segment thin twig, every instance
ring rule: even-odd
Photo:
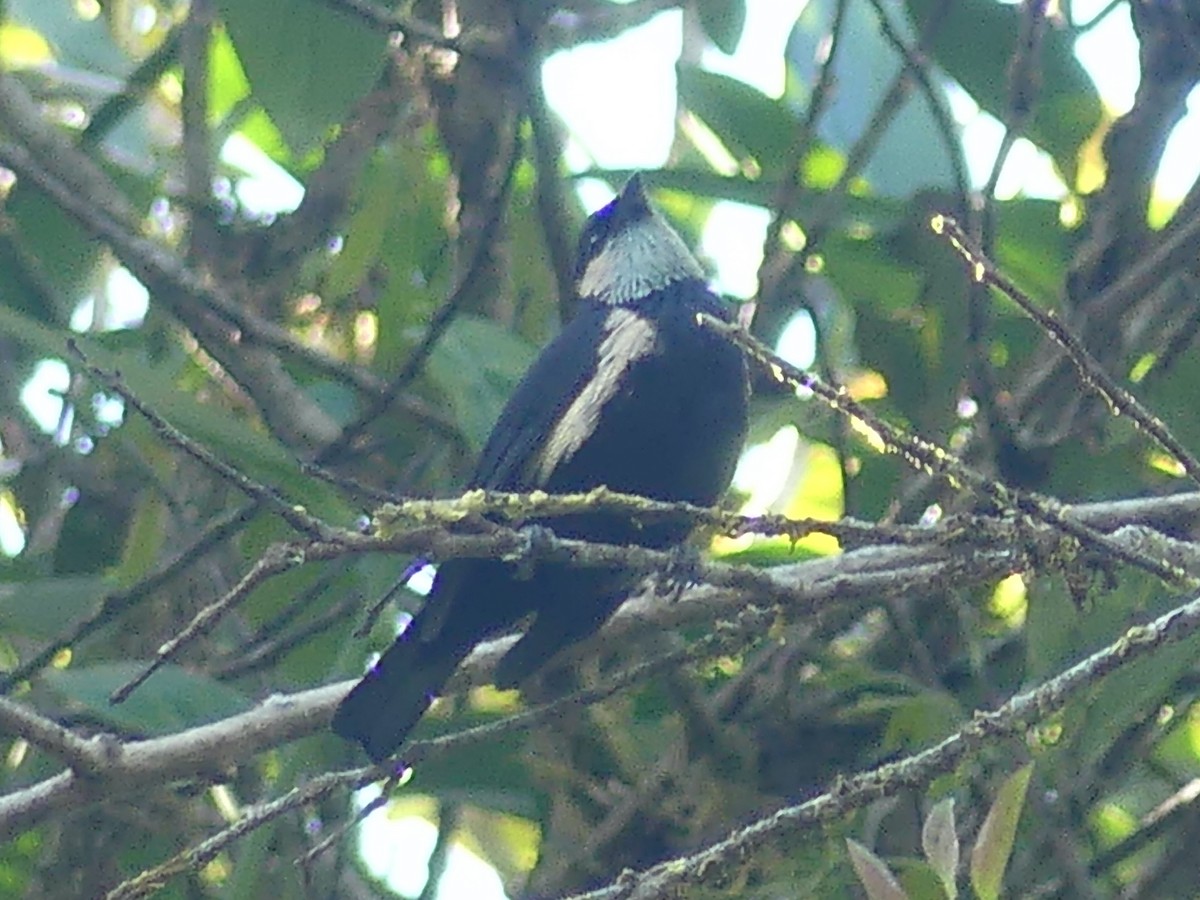
[[[73,338],[67,341],[67,349],[80,363],[88,374],[102,386],[116,394],[143,416],[163,441],[188,455],[222,479],[229,482],[249,497],[261,502],[301,534],[320,539],[329,535],[328,527],[301,507],[290,502],[273,488],[255,481],[215,456],[212,452],[185,435],[134,394],[121,378],[120,374],[107,372],[92,364]]]
[[[60,652],[77,644],[103,627],[116,621],[119,616],[145,598],[161,588],[207,553],[247,525],[259,512],[258,503],[250,503],[229,511],[215,519],[185,548],[142,579],[129,587],[106,594],[95,611],[54,639],[35,655],[8,673],[0,674],[0,695],[9,693],[15,686],[27,680],[50,663]]]
[[[820,63],[817,80],[811,92],[807,108],[798,128],[772,207],[772,217],[765,236],[763,248],[764,268],[778,250],[781,231],[790,217],[800,191],[803,158],[811,148],[817,133],[817,127],[833,92],[836,65],[849,0],[837,0],[826,41],[827,47],[825,58]]]
[[[458,285],[433,315],[421,341],[413,350],[394,378],[375,394],[359,418],[345,427],[336,439],[323,448],[313,461],[318,465],[324,465],[337,458],[389,407],[392,401],[420,372],[469,296],[475,282],[487,264],[489,250],[499,231],[504,215],[521,155],[521,140],[514,132],[510,156],[503,179],[489,210],[472,257]]]
[[[315,635],[356,615],[363,599],[358,594],[349,594],[311,619],[270,638],[259,641],[238,657],[222,664],[210,671],[217,679],[230,679],[244,676],[261,670],[273,664],[290,651],[303,644]]]
[[[446,751],[489,741],[501,735],[525,730],[559,717],[564,710],[581,708],[600,702],[664,669],[720,652],[725,647],[762,628],[769,619],[768,612],[751,607],[744,610],[733,623],[718,623],[711,634],[696,642],[625,670],[596,688],[583,690],[505,718],[428,740],[409,742],[403,753],[405,762],[398,766],[387,763],[320,776],[275,800],[249,810],[243,819],[195,846],[126,882],[109,894],[109,900],[125,900],[146,896],[167,878],[202,867],[233,842],[281,815],[314,802],[338,789],[361,787]],[[387,792],[305,854],[298,864],[306,865],[343,836],[349,829],[387,802]]]
[[[194,640],[206,633],[226,614],[247,598],[251,592],[270,577],[301,565],[305,560],[303,548],[297,545],[277,544],[268,550],[236,585],[217,600],[203,608],[183,629],[158,648],[152,661],[144,667],[139,674],[115,690],[109,698],[110,703],[118,704],[124,701],[132,692]]]
[[[163,75],[176,61],[180,46],[180,30],[187,27],[186,23],[172,29],[162,42],[124,81],[120,90],[103,101],[90,116],[88,123],[78,138],[84,148],[93,146],[103,140],[128,112],[143,101],[157,87]]]
[[[919,471],[940,475],[953,485],[971,489],[995,503],[1002,509],[1020,513],[1053,527],[1106,557],[1143,569],[1173,586],[1192,588],[1198,581],[1177,566],[1115,542],[1107,536],[1069,517],[1060,502],[1035,493],[1017,490],[976,472],[947,450],[918,436],[907,433],[874,415],[856,401],[843,389],[830,387],[812,375],[788,363],[744,331],[712,316],[702,314],[699,318],[706,325],[741,347],[750,359],[765,367],[777,380],[810,391],[834,410],[858,420],[880,436],[888,450],[897,454]]]
[[[924,751],[839,781],[833,789],[799,805],[784,808],[695,853],[667,861],[642,872],[625,872],[611,885],[573,897],[568,900],[644,900],[666,896],[682,896],[685,886],[719,882],[731,867],[771,839],[776,841],[785,835],[844,817],[847,813],[907,788],[924,787],[942,774],[952,771],[961,759],[975,749],[1000,738],[1022,734],[1030,725],[1046,719],[1083,691],[1090,688],[1107,675],[1166,646],[1193,635],[1200,627],[1200,598],[1195,598],[1145,625],[1129,629],[1120,639],[1029,691],[1017,695],[993,712],[976,712],[971,722],[954,734]]]
[[[774,568],[768,573],[782,590],[765,594],[754,589],[713,590],[708,585],[688,590],[679,602],[669,603],[650,594],[633,599],[620,608],[595,640],[603,645],[632,632],[681,628],[721,620],[737,620],[749,602],[766,609],[778,601],[792,617],[877,603],[880,594],[895,595],[993,583],[996,578],[1027,566],[1029,557],[1048,559],[1053,547],[1049,528],[1022,535],[1010,523],[980,518],[978,527],[964,529],[965,547],[865,547],[835,556]],[[243,763],[258,753],[324,729],[352,680],[290,695],[275,695],[255,709],[216,722],[148,741],[117,742],[91,777],[82,780],[68,771],[0,796],[0,833],[30,827],[65,809],[78,811],[124,792],[131,795],[177,781],[202,779]],[[1187,532],[1200,517],[1200,493],[1171,497],[1101,503],[1072,508],[1067,514],[1100,527],[1113,528],[1134,522]],[[452,694],[486,681],[495,662],[513,643],[509,637],[480,644],[453,676],[447,690]],[[460,551],[520,552],[521,536],[513,532],[501,544],[494,535],[443,538],[431,541],[438,549]],[[430,546],[418,533],[400,539],[375,540],[374,547],[410,552],[417,543]],[[345,555],[356,550],[331,546],[310,549],[310,557]],[[375,770],[361,770],[369,781],[380,776]],[[1127,529],[1119,529],[1113,539],[1128,540]],[[616,548],[613,560],[631,549]],[[413,743],[405,755],[421,753]],[[1020,550],[1032,542],[1028,555]],[[721,578],[721,567],[711,573]]]
[[[1193,481],[1200,484],[1200,461],[1181,443],[1161,420],[1147,409],[1126,389],[1115,381],[1095,358],[1052,311],[1042,309],[986,257],[973,243],[958,223],[952,217],[937,215],[930,222],[935,233],[946,235],[952,245],[969,264],[973,280],[994,287],[1015,303],[1047,333],[1068,355],[1086,385],[1096,391],[1108,404],[1115,415],[1126,415],[1180,465]]]

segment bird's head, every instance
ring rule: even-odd
[[[639,176],[635,174],[613,201],[590,216],[581,235],[575,272],[577,295],[582,299],[617,305],[633,302],[679,281],[704,278],[701,268],[681,238],[659,213],[650,206]]]

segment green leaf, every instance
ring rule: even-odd
[[[996,3],[992,0],[959,0],[948,4],[935,0],[906,0],[918,31],[924,30],[931,16],[938,15],[931,49],[933,58],[986,110],[1004,122],[1010,107],[1008,72],[1025,12],[1020,5]],[[1074,39],[1066,30],[1047,28],[1038,57],[1033,63],[1039,88],[1034,99],[1034,111],[1025,135],[1047,151],[1072,182],[1078,150],[1100,123],[1103,108],[1094,84],[1074,54]]]
[[[727,54],[733,54],[736,50],[744,28],[746,16],[746,0],[698,0],[697,9],[700,23],[705,33],[721,51]]]
[[[409,189],[412,173],[405,171],[404,159],[385,148],[374,156],[365,169],[357,187],[355,205],[347,226],[344,246],[331,265],[326,278],[326,290],[332,296],[341,297],[356,289],[367,277],[371,267],[380,259],[380,249],[404,192]]]
[[[43,639],[55,637],[67,625],[95,607],[98,602],[111,588],[111,581],[97,576],[49,577],[30,581],[0,583],[0,632],[21,634]]]
[[[971,883],[980,900],[996,900],[1000,897],[1005,872],[1008,864],[1033,767],[1032,763],[1016,771],[1006,779],[984,821],[971,854]]]
[[[544,811],[545,800],[538,788],[536,775],[537,763],[529,758],[525,737],[519,733],[507,732],[488,742],[487,753],[480,753],[478,748],[464,747],[452,748],[422,761],[414,770],[412,789],[452,802],[464,802],[477,807],[538,820]],[[436,712],[423,718],[413,733],[415,737],[424,738],[490,723],[503,717],[505,713],[462,712],[448,719],[439,717]]]
[[[253,479],[276,487],[317,514],[342,523],[352,520],[353,513],[335,489],[309,476],[302,471],[294,454],[250,420],[233,415],[223,405],[202,402],[195,394],[178,387],[178,377],[172,365],[148,365],[135,350],[109,355],[90,340],[85,346],[94,363],[106,369],[119,371],[134,394],[165,417],[180,431]],[[140,417],[130,412],[127,416],[131,434],[150,435],[151,429]]]
[[[160,558],[169,533],[167,502],[161,493],[156,491],[142,491],[135,495],[122,555],[120,562],[112,574],[121,585],[132,584],[151,571]],[[160,462],[160,469],[173,465],[173,461],[166,459]]]
[[[122,704],[111,705],[108,698],[113,691],[140,673],[147,663],[139,661],[124,661],[46,671],[42,677],[51,689],[66,699],[83,707],[93,717],[121,729],[144,735],[163,735],[218,720],[248,710],[253,704],[245,695],[207,676],[172,665],[165,666],[153,675]]]
[[[962,720],[962,708],[953,695],[941,691],[923,690],[914,695],[900,699],[893,706],[883,739],[883,745],[886,749],[908,751],[922,748],[932,741],[951,733]]]
[[[909,900],[948,900],[946,889],[934,869],[924,860],[908,857],[900,857],[892,860],[892,868]]]
[[[853,839],[847,838],[846,843],[851,862],[862,886],[870,900],[908,900],[907,894],[886,864],[870,850]]]
[[[62,357],[65,353],[70,332],[64,329],[47,325],[29,315],[8,305],[2,286],[0,288],[0,318],[0,331],[11,339],[47,357]]]
[[[534,348],[493,321],[479,316],[458,316],[429,359],[428,370],[430,377],[447,398],[460,429],[475,452],[481,450],[505,402],[535,356]]]
[[[1044,304],[1057,298],[1062,289],[1072,248],[1069,234],[1060,222],[1060,204],[1056,201],[1019,198],[996,204],[997,226],[995,260],[1002,270],[1034,298]],[[993,304],[996,311],[1019,314],[1014,304],[1003,302]]]
[[[783,103],[736,79],[690,66],[680,66],[677,73],[679,94],[684,105],[706,123],[735,156],[749,156],[755,159],[767,177],[778,174],[782,162],[787,159],[794,136],[794,117]]]
[[[928,862],[939,878],[949,900],[955,900],[957,893],[956,879],[960,853],[960,847],[956,829],[953,797],[947,797],[937,803],[930,811],[924,822],[922,830],[922,848]]]
[[[1137,660],[1108,675],[1094,691],[1084,709],[1083,722],[1067,747],[1058,758],[1064,774],[1084,773],[1088,779],[1095,779],[1100,766],[1117,742],[1128,737],[1130,731],[1153,716],[1155,710],[1176,700],[1175,694],[1181,679],[1194,669],[1197,655],[1200,650],[1200,635],[1191,635],[1183,641],[1158,648],[1152,657]]]
[[[30,303],[38,294],[24,287],[18,277],[25,267],[3,258],[5,277],[0,284],[0,302],[48,323],[67,321],[75,305],[92,281],[103,252],[103,245],[44,194],[22,181],[5,201],[5,215],[12,223],[10,230],[20,235],[21,246],[26,256],[36,260],[38,268],[51,289],[57,308],[47,309]],[[0,252],[8,255],[7,241],[0,245]]]
[[[131,347],[120,332],[81,338],[81,344],[91,363],[107,371],[119,371],[125,384],[143,401],[166,417],[172,425],[254,479],[285,489],[319,514],[346,521],[353,515],[335,489],[304,474],[293,454],[250,421],[230,414],[223,406],[201,402],[194,393],[178,388],[179,376],[175,362],[148,364],[137,344]],[[73,335],[68,329],[48,327],[13,309],[0,305],[0,331],[50,357],[65,357],[67,340]],[[130,415],[128,424],[133,426],[127,434],[133,437],[150,432],[139,416]]]
[[[906,62],[881,33],[877,16],[869,4],[849,4],[843,20],[838,52],[833,61],[833,89],[818,125],[818,135],[844,155],[861,140]],[[924,187],[953,188],[954,170],[946,141],[938,137],[942,130],[925,97],[913,92],[899,100],[898,107],[889,108],[894,114],[861,172],[875,191],[891,197],[905,197]],[[787,99],[804,108],[811,105],[811,86],[818,83],[835,6],[842,0],[813,0],[806,5],[790,35],[786,51],[790,72]],[[940,91],[940,84],[934,79],[934,89]]]
[[[378,78],[385,61],[386,36],[363,22],[316,0],[218,0],[218,7],[255,96],[283,135],[293,153],[300,157],[317,146],[331,127],[344,119],[354,101],[366,93]]]
[[[210,71],[208,97],[209,116],[216,122],[220,122],[250,95],[252,89],[226,29],[213,29],[209,50],[209,65]]]
[[[3,10],[7,16],[38,31],[53,46],[57,65],[84,70],[93,78],[99,73],[124,78],[134,67],[132,60],[116,43],[104,16],[84,17],[74,3],[48,3],[43,0],[6,0]]]

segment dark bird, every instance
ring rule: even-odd
[[[470,486],[505,491],[577,492],[600,486],[660,500],[711,506],[727,491],[744,439],[747,425],[748,379],[741,351],[697,321],[701,312],[729,321],[730,311],[706,286],[700,267],[678,234],[649,204],[639,178],[634,175],[617,198],[589,218],[581,236],[575,274],[578,312],[529,368],[500,415],[481,456]],[[513,688],[544,665],[556,652],[599,629],[637,582],[622,570],[573,568],[545,563],[519,577],[511,563],[462,559],[443,562],[425,604],[407,628],[340,705],[332,722],[335,733],[361,744],[370,758],[381,762],[397,749],[459,664],[480,640],[512,627],[532,613],[533,623],[496,666],[495,685]],[[543,521],[560,537],[664,549],[681,544],[691,531],[686,519],[639,524],[625,514],[592,513]]]

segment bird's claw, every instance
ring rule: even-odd
[[[669,560],[665,568],[659,572],[655,585],[655,595],[667,597],[671,603],[677,602],[688,585],[698,581],[702,558],[699,548],[689,543],[684,543],[669,550]]]
[[[510,556],[515,563],[515,575],[518,580],[527,580],[531,578],[540,559],[545,555],[544,551],[553,543],[555,536],[551,529],[541,524],[533,523],[522,526],[517,532],[522,539],[520,549]]]

